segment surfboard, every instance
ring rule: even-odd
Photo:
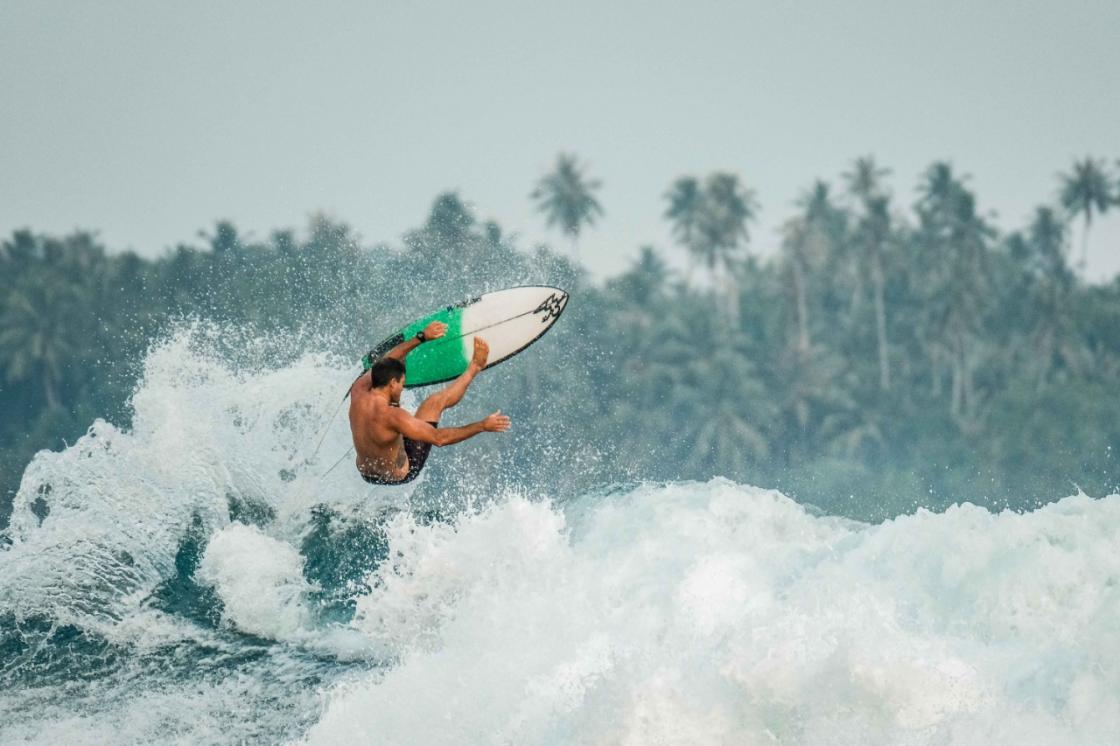
[[[552,328],[566,307],[570,295],[558,288],[547,286],[521,286],[488,293],[446,307],[412,322],[374,347],[362,360],[364,371],[395,346],[413,337],[432,321],[441,321],[449,326],[444,337],[423,343],[408,355],[406,363],[405,387],[409,388],[442,383],[453,379],[465,372],[473,354],[473,341],[476,335],[482,337],[490,346],[488,369],[520,353]]]

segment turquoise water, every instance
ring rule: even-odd
[[[371,489],[347,464],[320,476],[350,444],[342,417],[329,429],[319,459],[306,459],[353,372],[329,358],[310,356],[264,373],[233,369],[188,330],[151,352],[133,401],[135,420],[127,433],[99,420],[80,441],[60,453],[41,453],[28,467],[0,548],[0,743],[620,743],[1083,744],[1112,742],[1120,728],[1120,497],[1069,496],[1029,513],[994,513],[969,505],[869,525],[820,514],[774,492],[726,481],[612,486],[570,500],[531,500],[515,492],[492,495],[438,521],[410,505],[407,489]]]

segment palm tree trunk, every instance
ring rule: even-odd
[[[963,378],[962,383],[962,412],[967,418],[971,419],[975,416],[976,406],[973,381],[973,369],[967,336],[962,332],[960,339],[961,361]]]
[[[960,358],[955,348],[952,357],[952,377],[950,403],[950,413],[952,417],[958,418],[960,414],[963,385],[963,379],[960,362]]]
[[[1053,353],[1055,345],[1051,327],[1048,325],[1039,336],[1036,346],[1037,353],[1036,357],[1039,361],[1037,384],[1036,385],[1036,392],[1041,393],[1045,388],[1049,375],[1050,369],[1053,359]]]
[[[736,281],[732,271],[728,266],[724,265],[722,269],[722,277],[726,299],[728,306],[728,319],[733,329],[737,329],[739,325],[739,302],[738,289]]]
[[[799,330],[797,350],[802,353],[807,353],[810,348],[810,337],[808,315],[806,280],[804,272],[799,259],[795,258],[792,264],[794,279]]]
[[[1085,216],[1084,227],[1082,239],[1082,253],[1079,268],[1084,275],[1087,265],[1088,239],[1089,232],[1091,221],[1091,215],[1087,212]]]
[[[930,360],[931,384],[931,397],[938,398],[941,394],[940,354],[936,344],[930,343],[926,345]]]
[[[885,293],[883,272],[880,264],[877,260],[873,269],[873,279],[875,287],[875,308],[879,355],[880,383],[881,390],[885,391],[890,389],[890,373],[885,304]]]
[[[968,399],[968,376],[964,334],[958,323],[954,325],[952,345],[953,349],[952,359],[953,363],[952,392],[950,410],[951,415],[956,418],[960,418],[967,413]]]
[[[861,308],[864,291],[862,274],[857,266],[854,278],[852,293],[849,305],[849,314],[855,324],[855,318],[858,314]]]

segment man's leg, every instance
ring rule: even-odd
[[[466,371],[452,382],[448,387],[430,396],[424,400],[416,411],[415,416],[419,419],[430,422],[437,422],[444,411],[454,406],[460,402],[473,379],[486,365],[489,349],[487,343],[479,337],[474,338],[474,352],[472,360]]]

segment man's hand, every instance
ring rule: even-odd
[[[500,409],[485,418],[482,422],[483,430],[487,432],[505,432],[509,430],[511,423],[509,417],[501,414]]]
[[[437,321],[432,321],[423,329],[423,333],[425,341],[430,341],[444,336],[447,330],[447,324]]]

